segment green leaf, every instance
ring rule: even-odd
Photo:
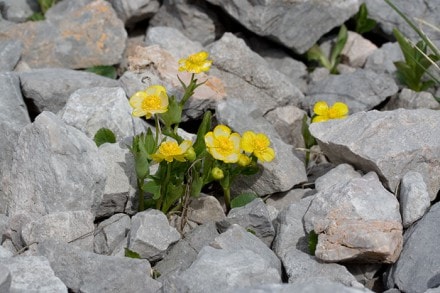
[[[124,252],[125,257],[127,257],[137,259],[141,259],[141,256],[136,252],[132,251],[127,248],[125,248],[125,254]]]
[[[36,12],[34,13],[29,17],[28,18],[29,21],[40,21],[45,20],[45,17],[43,13],[39,12]]]
[[[163,213],[167,214],[169,210],[177,201],[179,199],[183,196],[184,190],[184,186],[185,185],[181,184],[176,185],[171,183],[167,185],[167,191],[165,195],[164,196],[164,200],[161,209]]]
[[[256,199],[258,197],[256,194],[252,193],[243,193],[231,200],[231,208],[235,208],[244,206]]]
[[[85,69],[86,72],[91,72],[96,74],[99,75],[113,79],[115,79],[117,76],[116,68],[113,66],[106,66],[102,65],[100,66],[95,66]]]
[[[182,112],[182,107],[176,100],[174,96],[171,96],[169,99],[168,111],[164,113],[159,114],[159,115],[162,119],[164,123],[167,128],[171,128],[172,125],[177,124],[181,122]]]
[[[98,147],[103,144],[106,143],[114,143],[116,142],[116,138],[114,133],[109,129],[105,128],[100,128],[96,133],[94,137],[94,140],[96,144]]]
[[[38,0],[38,3],[40,7],[41,12],[44,14],[53,6],[60,0]]]
[[[204,152],[206,148],[204,137],[205,137],[206,133],[208,133],[211,127],[212,115],[211,111],[207,111],[204,115],[201,123],[199,127],[197,132],[197,136],[193,146],[194,150],[197,155],[198,156]]]
[[[348,38],[348,34],[347,29],[345,25],[341,25],[337,38],[336,42],[332,49],[329,60],[330,62],[331,68],[330,72],[333,73],[337,73],[337,66],[339,63],[340,59],[340,55],[346,43]]]
[[[360,34],[363,34],[368,32],[372,30],[376,25],[377,24],[375,20],[368,18],[368,11],[367,7],[365,3],[363,3],[360,7],[358,12],[355,17],[356,23],[355,31]]]
[[[304,115],[302,121],[302,126],[301,131],[302,129],[302,135],[304,139],[305,145],[306,148],[309,149],[313,146],[317,144],[316,141],[316,140],[311,134],[309,130],[308,117],[307,115]]]
[[[143,191],[151,193],[154,200],[156,200],[160,198],[161,185],[154,180],[150,180],[143,184],[142,189]]]
[[[310,61],[314,60],[319,62],[321,65],[329,70],[331,69],[331,63],[322,51],[318,44],[316,44],[313,46],[307,51],[306,56],[309,61]]]
[[[193,197],[199,197],[199,196],[204,185],[204,181],[202,177],[200,176],[198,172],[194,172],[191,184],[191,194],[189,194]]]
[[[308,235],[308,244],[309,252],[311,255],[315,255],[316,248],[318,241],[318,234],[317,234],[312,230]]]

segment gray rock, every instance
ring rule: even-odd
[[[292,146],[283,142],[273,126],[264,118],[260,108],[256,104],[250,103],[236,99],[228,99],[218,104],[216,111],[216,115],[219,122],[227,125],[237,132],[242,134],[246,131],[250,130],[256,133],[263,133],[267,135],[271,141],[271,146],[275,151],[276,155],[274,161],[267,163],[263,163],[261,170],[258,174],[251,176],[239,176],[232,186],[233,191],[238,194],[247,191],[252,191],[261,196],[268,194],[290,190],[295,185],[307,180],[304,164],[294,155]]]
[[[279,193],[271,195],[270,197],[265,200],[266,204],[269,208],[270,206],[274,207],[280,212],[284,209],[288,207],[292,204],[297,203],[303,198],[307,197],[313,193],[314,191],[311,189],[305,188],[307,189],[293,189],[289,191],[283,193]]]
[[[108,256],[100,255],[90,252],[83,251],[75,246],[50,240],[46,240],[38,245],[38,252],[49,260],[50,265],[55,273],[63,282],[68,288],[74,292],[134,292],[156,292],[162,287],[160,283],[152,279],[149,275],[151,268],[149,262],[144,260],[122,257]]]
[[[121,213],[114,215],[108,219],[101,222],[96,229],[95,233],[94,242],[94,252],[101,254],[109,255],[113,253],[121,242],[125,241],[127,235],[130,228],[131,222],[129,216]]]
[[[133,156],[127,148],[122,146],[123,142],[118,144],[105,143],[99,147],[99,152],[106,164],[107,178],[102,201],[97,211],[96,216],[98,218],[108,217],[114,214],[124,212],[127,205],[128,207],[128,213],[133,214],[133,209],[137,211],[137,207],[133,206],[133,200],[137,197],[136,180],[136,176]]]
[[[0,265],[0,292],[9,293],[10,293],[10,289],[12,280],[11,274],[9,270],[6,266],[2,265]],[[1,253],[0,254],[0,258],[3,257]],[[0,252],[2,248],[3,247],[0,247]]]
[[[296,148],[305,148],[304,139],[302,133],[302,119],[307,113],[301,109],[291,105],[288,105],[283,107],[278,107],[272,111],[268,112],[265,117],[274,127],[276,131],[280,136],[285,143],[293,145]]]
[[[108,88],[98,87],[100,88],[80,89],[76,91],[71,95],[62,111],[58,114],[66,124],[73,126],[85,133],[88,137],[93,138],[97,131],[101,128],[107,128],[113,131],[118,141],[125,137],[134,135],[146,130],[145,125],[142,120],[131,116],[132,109],[130,106],[123,88]]]
[[[303,98],[303,94],[292,84],[287,76],[272,68],[263,58],[253,51],[245,44],[244,40],[237,37],[230,33],[225,33],[222,38],[208,46],[212,59],[214,63],[211,69],[211,74],[220,77],[225,84],[225,88],[229,98],[243,100],[243,101],[257,104],[263,114],[278,107],[288,105],[298,105]]]
[[[12,73],[0,73],[0,92],[2,93],[0,96],[0,178],[5,178],[5,172],[11,168],[12,158],[12,153],[16,147],[19,134],[23,128],[25,126],[31,122],[21,94],[19,80],[17,75]],[[0,213],[6,213],[7,201],[3,185],[1,179],[0,184]]]
[[[25,22],[31,15],[39,10],[37,2],[25,0],[1,0],[0,5],[1,15],[7,20],[15,22]]]
[[[426,92],[416,92],[411,90],[407,88],[403,88],[401,92],[397,95],[392,96],[389,102],[385,106],[382,110],[393,110],[401,108],[410,109],[419,109],[424,108],[436,110],[440,110],[440,103],[436,101],[432,93]]]
[[[23,228],[26,224],[38,219],[40,215],[32,213],[19,213],[11,217],[10,216],[5,230],[2,236],[2,245],[11,252],[15,254],[18,250],[22,249],[25,245],[23,238],[21,234]]]
[[[400,189],[399,198],[400,206],[402,217],[403,227],[407,228],[423,216],[430,206],[430,197],[425,183],[423,177],[420,173],[410,171],[404,175],[400,184]]]
[[[0,41],[0,71],[13,71],[19,60],[21,55],[22,47],[22,43],[18,40],[7,40],[5,41]]]
[[[28,22],[0,28],[1,40],[20,40],[23,45],[21,60],[26,63],[32,68],[52,67],[75,68],[85,68],[98,65],[111,65],[119,63],[124,49],[127,33],[121,20],[117,18],[116,14],[107,1],[101,0],[97,1],[75,1],[71,4],[61,1],[46,13],[46,21]],[[39,42],[33,40],[44,40]]]
[[[41,68],[19,73],[21,87],[24,97],[33,101],[38,111],[42,112],[46,110],[56,113],[64,107],[68,99],[73,92],[79,89],[87,89],[100,86],[103,87],[117,87],[119,83],[115,80],[97,75],[89,72],[60,68]]]
[[[314,197],[304,217],[304,225],[307,232],[313,231],[319,235],[315,253],[316,257],[324,261],[336,262],[341,261],[357,261],[367,263],[394,263],[399,256],[402,246],[402,225],[399,210],[399,204],[395,196],[384,189],[375,173],[371,172],[360,178],[354,178],[346,182],[332,186],[317,193]]]
[[[184,0],[164,0],[159,10],[149,22],[149,26],[153,27],[160,26],[176,28],[190,39],[199,42],[204,45],[206,45],[214,41],[216,36],[216,30],[220,29],[221,25],[217,20],[215,14],[206,7],[203,2],[197,2],[195,6],[192,1]]]
[[[226,231],[214,239],[209,245],[217,249],[221,249],[232,252],[237,251],[244,249],[250,250],[258,254],[265,259],[267,263],[269,263],[271,268],[275,268],[281,277],[282,272],[280,259],[277,256],[270,248],[252,233],[247,231],[239,225],[233,223]]]
[[[236,224],[240,225],[247,230],[252,232],[259,238],[269,247],[270,247],[275,235],[275,231],[270,218],[269,212],[264,202],[259,197],[243,207],[235,208],[231,209],[228,214],[227,218],[217,223],[220,231],[226,231],[231,225]]]
[[[398,90],[396,83],[390,76],[383,74],[377,74],[369,70],[359,69],[352,73],[336,75],[331,75],[324,79],[315,82],[310,85],[308,95],[311,98],[307,100],[309,108],[312,109],[314,104],[318,101],[326,101],[330,106],[336,102],[342,102],[348,105],[350,113],[357,113],[355,112],[370,110],[384,101],[390,96],[394,95]]]
[[[153,261],[159,260],[163,257],[170,245],[176,242],[180,239],[180,235],[177,230],[169,225],[167,218],[161,211],[150,209],[136,214],[132,218],[129,240],[129,250],[136,252],[143,258]]]
[[[1,264],[9,270],[11,275],[10,292],[46,292],[54,293],[69,292],[66,286],[54,272],[47,258],[42,256],[27,256],[25,257],[16,257],[1,259]]]
[[[440,203],[435,203],[425,216],[407,230],[404,236],[404,246],[399,259],[391,268],[387,277],[387,288],[397,287],[403,292],[424,292],[429,289],[438,287],[440,285],[439,278],[439,269],[438,264],[440,261],[440,255],[438,252],[438,244],[440,240],[440,234],[433,231],[438,231],[438,225],[440,218]]]
[[[380,73],[394,74],[396,72],[396,68],[393,62],[404,60],[402,52],[397,42],[393,43],[390,42],[383,44],[380,48],[376,50],[369,56],[367,58],[364,68],[371,70],[379,74]]]
[[[8,225],[9,217],[4,214],[0,214],[0,235],[2,235],[6,229],[7,225]]]
[[[256,286],[245,288],[235,289],[230,292],[239,293],[301,293],[313,293],[317,292],[324,293],[332,293],[336,292],[341,293],[350,293],[373,292],[369,290],[364,288],[357,288],[345,286],[340,283],[331,280],[324,277],[320,278],[307,280],[293,283],[289,284],[268,284]]]
[[[276,268],[273,268],[270,263],[258,253],[245,249],[231,251],[222,249],[216,249],[207,245],[200,252],[197,258],[189,268],[179,275],[181,282],[177,285],[180,292],[207,292],[224,292],[228,290],[243,287],[268,283],[281,283],[281,278]]]
[[[345,183],[354,178],[359,178],[363,176],[360,173],[354,170],[353,166],[346,164],[341,164],[330,170],[328,173],[327,173],[320,177],[315,180],[315,189],[318,191],[322,191],[331,187],[337,184]]]
[[[201,196],[197,198],[192,198],[190,203],[188,207],[188,219],[199,224],[206,223],[212,221],[220,221],[226,217],[224,210],[220,203],[216,198],[212,196],[207,195],[205,196]]]
[[[50,239],[62,241],[75,245],[81,248],[82,250],[93,251],[93,247],[94,215],[89,211],[67,211],[65,212],[55,212],[41,217],[24,225],[21,232],[22,238],[26,245],[30,245]]]
[[[62,211],[87,210],[95,212],[102,198],[106,177],[105,166],[99,154],[95,143],[79,130],[65,124],[54,114],[50,112],[43,112],[35,119],[34,123],[26,126],[21,133],[16,145],[10,173],[4,182],[5,191],[8,201],[8,214],[12,216],[18,213],[28,212],[43,215],[54,212]]]
[[[406,23],[404,19],[393,10],[386,2],[379,0],[364,0],[368,8],[369,16],[377,21],[381,29],[386,33],[391,34],[393,29],[396,28],[406,36],[414,41],[420,40],[420,38],[414,30]],[[402,11],[402,13],[414,21],[418,25],[417,19],[434,25],[438,24],[438,16],[440,12],[440,7],[438,6],[436,1],[429,1],[417,0],[409,2],[401,0],[391,2]],[[427,25],[421,25],[421,28],[431,41],[438,44],[440,40],[440,32]]]
[[[175,57],[179,59],[181,58],[185,58],[190,55],[199,52],[203,50],[203,46],[199,42],[193,41],[186,37],[182,32],[175,28],[158,26],[154,26],[148,28],[145,39],[145,43],[150,46],[153,45],[159,45],[163,48],[171,53]]]
[[[377,46],[370,41],[359,34],[355,32],[348,31],[347,41],[341,53],[342,58],[345,58],[343,63],[352,67],[359,68],[363,67],[369,55],[373,54],[377,50]]]
[[[248,29],[259,35],[268,37],[290,48],[300,54],[304,53],[324,35],[333,28],[342,24],[356,13],[360,4],[358,0],[324,2],[306,1],[284,1],[280,2],[266,1],[246,1],[230,0],[226,1],[216,0],[208,0],[208,2],[219,6]],[[309,29],[313,26],[313,30]]]
[[[13,253],[6,248],[5,248],[2,246],[0,246],[0,258],[5,258],[12,257],[13,255]],[[2,282],[0,279],[0,284],[3,284],[2,283]],[[0,288],[2,288],[1,285],[0,285]],[[2,291],[0,290],[0,292],[4,292]],[[1,271],[1,267],[0,269]],[[0,275],[1,277],[1,273]]]
[[[137,0],[133,1],[115,0],[109,0],[116,12],[119,18],[123,21],[126,26],[134,25],[136,23],[143,20],[151,18],[159,9],[160,3],[158,0]]]
[[[158,280],[168,284],[166,286],[174,286],[173,279],[168,277],[173,277],[173,273],[177,273],[186,269],[193,263],[201,249],[205,246],[209,245],[219,234],[214,222],[210,222],[196,227],[184,236],[185,237],[172,246],[161,261],[159,261],[154,267],[161,275]]]
[[[365,172],[374,171],[378,174],[385,186],[394,192],[404,174],[409,171],[416,171],[422,174],[424,180],[427,185],[431,200],[435,198],[440,187],[440,178],[436,175],[440,168],[436,162],[440,159],[440,140],[440,129],[432,126],[440,123],[440,116],[438,111],[425,109],[409,110],[400,109],[386,112],[373,111],[357,113],[343,120],[335,120],[322,123],[313,123],[310,127],[311,134],[318,140],[319,145],[330,161],[336,164],[341,163],[347,163],[352,165],[357,169]]]

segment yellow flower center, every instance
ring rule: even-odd
[[[166,156],[171,156],[178,155],[182,153],[182,151],[177,143],[173,141],[169,141],[169,142],[162,143],[159,148],[159,153],[160,153]]]
[[[230,154],[234,149],[234,145],[232,141],[227,137],[217,137],[216,140],[216,148],[219,153],[224,156],[226,156]]]
[[[143,110],[147,112],[152,110],[156,110],[161,108],[161,98],[156,95],[151,95],[149,96],[143,100],[141,107],[142,109]]]

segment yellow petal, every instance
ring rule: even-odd
[[[241,147],[240,148],[241,140],[241,136],[237,133],[232,133],[229,138],[232,142],[234,146],[234,150],[238,153],[240,151]]]
[[[223,136],[227,136],[228,137],[231,133],[231,129],[228,127],[224,125],[218,125],[214,128],[213,132],[215,137]]]
[[[160,95],[161,93],[165,93],[166,95],[166,90],[163,86],[159,85],[151,85],[153,86],[149,86],[145,91],[147,95]]]
[[[266,148],[264,152],[261,153],[259,159],[266,162],[271,162],[275,157],[275,152],[272,148],[268,147],[269,148]]]
[[[140,108],[135,108],[134,110],[133,108],[132,115],[133,116],[138,117],[147,116],[145,115],[149,114]],[[148,116],[147,118],[149,118]]]
[[[258,133],[255,138],[256,144],[260,147],[268,147],[270,145],[270,141],[268,137],[264,134],[262,133]]]
[[[252,153],[254,150],[254,142],[255,134],[251,131],[247,131],[243,133],[241,141],[241,147],[245,152]]]
[[[328,111],[328,106],[326,102],[324,101],[317,101],[319,102],[315,103],[314,108],[313,110],[316,115],[326,115]]]
[[[336,113],[337,111],[337,117],[334,118],[346,116],[347,115],[349,111],[348,106],[344,103],[340,102],[336,102],[332,107],[332,108]]]
[[[328,120],[330,119],[326,116],[316,116],[312,119],[312,123],[323,122]]]
[[[129,103],[131,107],[136,108],[140,108],[142,105],[142,103],[147,96],[147,94],[143,91],[139,91],[134,94],[134,96],[133,94],[129,100]]]
[[[208,132],[205,136],[205,138],[204,136],[206,146],[210,148],[213,147],[214,147],[214,140],[215,142],[214,137],[212,130],[211,132]]]
[[[188,140],[184,140],[179,146],[182,151],[182,153],[188,152],[187,151],[192,145],[192,141]]]

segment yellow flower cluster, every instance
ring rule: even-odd
[[[205,143],[210,154],[216,159],[228,163],[237,163],[242,166],[247,166],[252,161],[249,155],[255,155],[260,161],[269,162],[275,158],[275,152],[270,146],[270,141],[267,136],[261,133],[257,134],[251,131],[247,131],[241,136],[237,133],[232,133],[231,129],[224,125],[217,125],[212,132],[208,132],[205,136]]]
[[[176,160],[181,162],[185,162],[188,156],[192,154],[195,150],[192,150],[192,142],[189,140],[185,140],[179,145],[174,139],[169,141],[165,141],[161,143],[156,153],[152,155],[152,159],[158,162],[160,162],[164,160],[168,162],[173,162],[171,161]]]
[[[192,73],[199,73],[209,71],[210,68],[212,63],[212,60],[208,60],[209,53],[202,51],[201,52],[195,53],[184,59],[180,59],[178,62],[180,66],[179,67],[179,71],[186,71]]]
[[[343,119],[347,117],[349,111],[348,107],[345,103],[339,102],[334,103],[333,106],[329,107],[327,103],[324,101],[318,101],[314,106],[313,110],[315,115],[313,119],[312,118],[312,122],[322,122],[333,119]]]
[[[167,112],[168,108],[168,96],[164,87],[160,85],[152,85],[144,91],[138,91],[130,98],[129,103],[133,109],[132,115],[136,117],[140,117],[144,116],[148,119],[152,117],[152,115]]]

